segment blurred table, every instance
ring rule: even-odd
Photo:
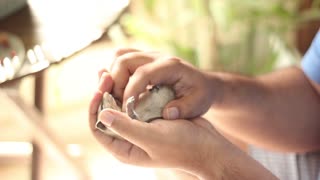
[[[43,137],[35,137],[33,149],[31,180],[35,180],[40,179],[39,172],[41,168],[40,161],[40,155],[41,149],[39,143],[49,143],[51,146],[60,156],[68,161],[80,171],[84,170],[70,159],[64,149],[64,145],[54,138],[54,134],[42,123],[40,122],[42,118],[41,114],[44,109],[43,98],[44,100],[44,70],[55,64],[67,59],[70,56],[88,46],[105,34],[112,25],[115,24],[121,15],[126,9],[129,3],[129,0],[70,0],[66,1],[62,0],[29,0],[27,5],[15,13],[4,19],[0,20],[0,31],[4,31],[12,33],[21,38],[24,44],[26,51],[26,57],[22,61],[23,65],[15,74],[13,78],[0,82],[0,93],[7,94],[6,98],[17,110],[23,116],[29,121],[37,132],[35,134]],[[35,77],[34,96],[34,107],[26,106],[17,93],[12,94],[6,92],[6,87],[11,87],[19,82],[24,77],[33,75]],[[36,54],[41,50],[41,58]]]

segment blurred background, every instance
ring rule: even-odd
[[[280,68],[298,64],[320,26],[320,0],[314,0],[190,0],[119,0],[115,1],[109,0],[0,0],[0,148],[0,176],[2,180],[20,179],[46,180],[63,179],[128,179],[174,179],[174,176],[149,169],[136,167],[120,163],[102,149],[90,133],[87,122],[89,101],[97,87],[98,79],[97,72],[100,68],[109,66],[113,59],[113,50],[117,47],[133,47],[148,50],[152,49],[179,56],[200,68],[212,71],[222,71],[235,72],[250,76],[262,74]]]

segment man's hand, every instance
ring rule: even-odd
[[[100,80],[99,91],[93,96],[89,110],[89,119],[90,127],[96,139],[112,154],[121,161],[127,163],[141,166],[154,167],[167,167],[187,170],[191,172],[196,171],[201,167],[206,165],[206,161],[210,158],[206,156],[214,156],[214,152],[210,147],[214,141],[213,140],[220,136],[209,122],[201,118],[194,119],[189,121],[185,120],[155,120],[150,123],[146,123],[135,120],[133,120],[125,114],[114,110],[108,109],[104,110],[100,113],[98,118],[111,130],[123,137],[125,141],[108,136],[95,128],[95,124],[97,117],[97,110],[102,97],[102,93],[106,91],[110,92],[113,85],[112,77],[108,73],[103,73]]]
[[[156,120],[149,123],[141,122],[130,118],[124,113],[108,109],[103,110],[98,117],[108,128],[121,136],[124,140],[114,138],[107,135],[95,128],[98,107],[102,98],[103,91],[111,92],[113,84],[111,76],[107,73],[103,73],[100,80],[99,89],[92,99],[89,110],[89,120],[90,128],[96,138],[103,146],[108,151],[114,156],[121,161],[130,164],[148,167],[161,167],[179,169],[191,174],[201,179],[277,179],[255,161],[234,146],[221,136],[209,122],[201,118],[189,120]]]
[[[163,116],[165,119],[192,118],[197,117],[205,113],[211,105],[213,100],[216,102],[220,100],[221,94],[219,81],[212,81],[209,83],[208,74],[197,69],[183,60],[176,57],[168,56],[155,52],[146,52],[130,49],[120,49],[115,54],[115,60],[112,66],[109,70],[114,82],[112,93],[114,96],[123,101],[123,105],[129,97],[134,96],[137,98],[139,94],[145,91],[148,85],[155,85],[162,84],[171,85],[175,91],[177,99],[168,103],[163,112]],[[212,84],[214,84],[215,88],[214,91]]]

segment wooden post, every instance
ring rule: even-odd
[[[36,151],[35,157],[35,161],[33,161],[33,165],[35,169],[33,169],[32,180],[36,179],[40,179],[44,176],[41,173],[44,163],[42,157],[42,153],[45,152],[50,151],[50,153],[62,165],[67,165],[72,168],[73,172],[75,172],[78,178],[82,180],[88,180],[92,179],[88,171],[87,166],[78,161],[70,156],[67,151],[67,145],[60,140],[50,129],[46,124],[42,122],[43,118],[42,113],[36,108],[25,103],[23,99],[18,95],[9,91],[3,93],[0,88],[0,99],[6,103],[15,113],[15,118],[23,121],[27,122],[28,128],[31,128],[34,135],[34,141],[36,144],[37,150],[41,149],[41,153],[39,156],[39,151]]]
[[[308,23],[302,27],[299,28],[297,32],[296,43],[298,49],[301,54],[305,54],[305,53],[309,47],[315,35],[319,29],[320,27],[320,20],[316,20],[318,21],[315,21]],[[310,8],[313,1],[314,0],[301,0],[300,11]]]
[[[45,107],[44,106],[44,81],[45,77],[44,76],[45,72],[42,71],[35,76],[35,80],[34,99],[34,103],[35,107],[39,110],[39,112],[43,114],[44,112]],[[41,178],[41,167],[43,166],[42,161],[43,156],[43,152],[41,152],[41,148],[40,147],[34,139],[32,143],[33,147],[32,157],[31,174],[31,179],[34,180],[40,180]]]

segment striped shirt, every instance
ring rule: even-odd
[[[284,153],[274,152],[259,148],[258,147],[250,146],[249,150],[249,154],[268,169],[281,180],[320,180],[320,152],[298,153]],[[303,58],[301,64],[301,68],[308,78],[319,84],[320,84],[320,30],[315,37],[311,45],[306,53]]]

